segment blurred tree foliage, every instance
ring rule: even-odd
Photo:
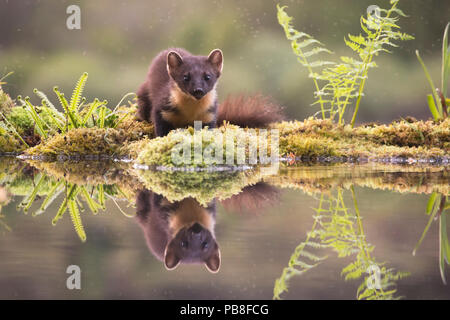
[[[89,0],[60,1],[42,0],[0,0],[0,72],[16,71],[5,88],[13,97],[19,94],[30,95],[34,86],[48,92],[55,84],[67,91],[81,72],[88,71],[92,80],[87,99],[97,96],[115,102],[126,92],[135,91],[144,78],[150,61],[154,55],[163,49],[173,46],[183,47],[197,54],[208,54],[213,48],[220,47],[225,53],[225,67],[219,90],[221,100],[228,94],[243,91],[264,93],[272,96],[285,106],[290,116],[300,118],[310,115],[316,110],[308,106],[314,101],[312,87],[306,73],[296,61],[276,19],[276,1],[200,0],[183,1]],[[359,119],[363,121],[387,121],[407,115],[428,119],[425,99],[427,87],[414,56],[414,50],[419,49],[427,61],[436,61],[429,66],[432,73],[438,72],[439,62],[438,52],[444,27],[450,16],[450,6],[446,0],[424,0],[420,1],[402,1],[399,6],[410,17],[402,21],[402,30],[415,36],[416,40],[405,43],[394,50],[394,54],[379,60],[379,68],[372,73],[367,85],[366,95]],[[343,46],[343,38],[349,33],[356,34],[360,32],[359,17],[366,12],[368,5],[376,4],[385,7],[389,0],[354,0],[343,3],[333,0],[280,0],[280,5],[289,5],[289,12],[296,18],[294,25],[336,49],[336,55],[351,53]],[[66,25],[66,7],[77,3],[81,8],[81,30],[67,30]]]

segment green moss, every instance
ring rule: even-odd
[[[0,112],[4,113],[5,114],[9,112],[14,106],[14,102],[13,101],[8,94],[3,91],[0,83]]]
[[[394,122],[389,125],[362,126],[353,129],[349,126],[339,126],[334,124],[329,120],[322,120],[310,118],[303,121],[294,121],[277,123],[272,125],[272,129],[278,129],[280,134],[279,147],[279,152],[281,156],[293,155],[306,158],[313,161],[321,157],[335,157],[374,160],[385,158],[437,158],[449,156],[450,142],[450,120],[446,119],[438,123],[431,121],[419,121],[409,122],[405,120]],[[164,137],[160,137],[138,145],[142,152],[137,155],[137,163],[149,165],[177,166],[172,161],[172,151],[179,142],[184,140],[191,144],[191,140],[194,130],[190,129],[173,131]],[[225,135],[230,130],[235,130],[236,126],[227,126],[212,130],[210,136],[215,137],[219,134]],[[239,130],[239,138],[248,139],[255,134],[247,130]],[[214,147],[217,142],[209,140],[203,136],[203,149]],[[203,167],[207,165],[203,162],[195,164],[192,151],[191,160],[192,165]],[[248,160],[248,144],[244,154]],[[204,134],[208,130],[204,129],[198,134]],[[223,160],[225,160],[226,148],[224,148]],[[136,151],[131,155],[136,159]]]
[[[439,122],[408,120],[396,121],[388,125],[364,125],[359,127],[339,126],[329,121],[310,118],[303,121],[293,121],[276,123],[271,126],[272,129],[278,129],[280,134],[279,147],[279,155],[303,157],[313,161],[321,157],[334,157],[373,160],[385,158],[436,158],[449,157],[450,143],[450,118]],[[135,106],[121,107],[122,114],[130,114],[114,128],[100,129],[96,127],[70,130],[66,135],[55,134],[37,146],[25,151],[30,155],[45,155],[51,158],[60,154],[69,155],[92,155],[125,156],[135,160],[141,164],[152,165],[177,166],[172,161],[172,151],[181,141],[191,143],[194,132],[192,128],[185,130],[174,130],[166,136],[153,139],[153,124],[135,120]],[[234,136],[234,159],[237,164],[236,146],[238,139],[247,141],[256,137],[260,130],[240,129],[230,124],[211,130],[204,129],[197,133],[202,135],[202,151],[222,148],[222,144],[214,139],[220,134],[224,137],[232,132]],[[21,132],[32,125],[32,120],[22,107],[13,107],[7,117]],[[0,128],[0,151],[23,151],[23,145],[9,132]],[[210,165],[202,161],[194,163],[194,153],[191,151],[191,162],[194,167],[204,167]],[[48,122],[52,121],[48,115],[49,109],[39,108],[41,116]],[[226,143],[223,147],[222,163],[226,162],[227,149]],[[248,161],[249,150],[248,142],[243,153]]]
[[[13,136],[8,132],[3,129],[0,129],[0,153],[11,153],[20,152],[26,149],[26,146],[22,143],[14,136]]]
[[[92,155],[121,156],[126,156],[133,151],[128,147],[132,142],[139,141],[153,136],[153,125],[147,122],[136,121],[134,113],[131,113],[129,117],[120,122],[115,128],[100,128],[96,127],[88,128],[79,128],[70,130],[65,134],[59,133],[51,136],[40,144],[33,148],[27,149],[25,153],[29,155],[35,155],[44,156],[52,159],[59,155],[75,156]]]
[[[77,129],[73,129],[64,134],[57,134],[35,147],[26,150],[26,154],[31,155],[44,155],[51,158],[60,155],[114,155],[119,149],[126,139],[126,137],[122,131],[110,128],[106,129],[92,128],[79,128]]]
[[[25,108],[21,107],[15,107],[10,110],[10,111],[6,116],[8,120],[16,129],[19,134],[23,134],[27,129],[33,128],[34,124],[34,122],[32,118],[26,110]]]
[[[217,172],[210,172],[204,171],[196,172],[170,171],[142,170],[136,170],[135,174],[137,175],[145,187],[158,194],[162,195],[172,202],[181,200],[188,197],[194,198],[201,204],[205,206],[214,199],[223,200],[241,192],[244,187],[259,182],[263,176],[272,174],[273,172],[256,169],[245,171]]]
[[[428,158],[449,156],[450,144],[450,118],[437,123],[432,121],[419,121],[409,122],[405,120],[394,122],[388,125],[371,125],[361,126],[353,129],[349,126],[339,126],[334,124],[329,120],[322,120],[310,118],[303,121],[296,121],[277,123],[273,127],[280,130],[280,154],[287,155],[292,153],[298,156],[326,157],[333,156],[360,158],[372,160],[388,157],[395,157]]]
[[[170,167],[177,166],[200,167],[206,167],[210,165],[239,165],[248,164],[249,155],[251,151],[249,141],[265,141],[257,137],[259,130],[243,129],[233,125],[228,125],[219,128],[211,129],[206,128],[196,131],[191,127],[187,129],[180,129],[172,131],[166,136],[162,137],[158,137],[150,141],[145,145],[139,145],[142,149],[136,160],[137,163],[152,166],[166,166]],[[196,159],[194,150],[198,144],[201,149],[201,159]],[[267,154],[270,157],[270,134],[266,136]],[[184,151],[189,152],[186,158],[181,159],[184,155]],[[172,158],[177,159],[178,163],[174,163]],[[237,145],[244,147],[238,150]],[[233,159],[232,163],[227,159]]]

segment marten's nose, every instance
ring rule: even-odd
[[[205,94],[203,89],[201,88],[196,88],[193,92],[193,96],[197,99],[201,99],[204,95]]]
[[[190,228],[193,233],[195,234],[199,234],[202,230],[203,229],[201,225],[198,223],[196,223]]]

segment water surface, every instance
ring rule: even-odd
[[[399,298],[414,299],[450,299],[449,266],[442,251],[448,243],[447,209],[440,212],[438,199],[449,195],[449,170],[439,167],[361,165],[306,166],[284,169],[274,176],[257,173],[238,173],[225,179],[215,176],[211,181],[204,177],[182,184],[186,179],[136,170],[130,164],[88,162],[43,163],[5,158],[1,160],[0,276],[0,299],[45,298],[68,299],[92,298],[195,299],[315,299]],[[195,239],[187,235],[192,252],[179,251],[189,257],[171,270],[166,269],[180,257],[166,260],[167,246],[172,243],[174,256],[177,250],[185,250],[167,238],[168,216],[160,215],[163,222],[156,220],[160,212],[176,212],[188,227],[193,227],[192,221],[201,221],[206,230],[198,230],[199,243],[208,242],[208,249],[195,249]],[[78,265],[81,270],[81,290],[69,290],[66,286],[68,265]],[[365,291],[375,277],[381,281],[381,289]],[[217,273],[214,257],[214,244],[220,250],[220,263]],[[430,214],[426,213],[430,197],[436,200]],[[56,216],[63,203],[69,206],[63,215]],[[195,182],[206,188],[201,192],[195,192]],[[417,245],[428,224],[427,232]],[[170,185],[178,180],[179,186]]]

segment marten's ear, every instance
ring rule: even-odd
[[[221,263],[221,255],[220,250],[216,242],[215,242],[213,251],[209,257],[205,259],[205,265],[208,270],[212,273],[216,273],[219,271]]]
[[[180,263],[180,259],[177,255],[171,240],[166,247],[164,254],[164,263],[167,270],[174,270]]]
[[[167,56],[167,64],[168,70],[174,70],[180,66],[183,62],[183,60],[181,56],[176,52],[174,51],[170,51]]]
[[[219,74],[222,72],[223,66],[223,54],[221,50],[219,49],[214,49],[210,54],[209,53],[208,60],[214,67]]]

